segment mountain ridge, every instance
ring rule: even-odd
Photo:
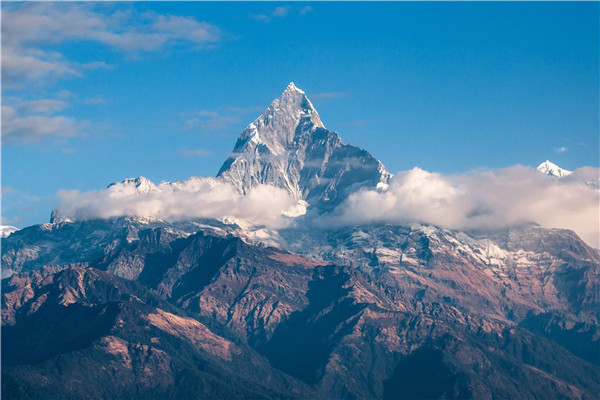
[[[195,208],[203,208],[201,195],[220,192],[215,202],[244,210],[255,203],[226,203],[233,198],[248,198],[269,184],[278,190],[267,192],[268,197],[284,193],[296,203],[287,216],[292,223],[271,230],[267,225],[249,226],[233,219],[192,216],[172,219],[149,216],[69,217],[54,211],[51,223],[23,228],[2,239],[2,349],[2,394],[11,398],[106,398],[393,399],[509,399],[538,398],[593,399],[600,391],[600,326],[599,322],[600,254],[568,229],[547,229],[533,223],[469,232],[416,223],[400,225],[383,223],[318,228],[307,222],[332,210],[353,193],[365,189],[384,191],[390,175],[383,165],[366,151],[344,143],[337,133],[327,130],[305,93],[292,84],[243,132],[217,176],[156,184],[143,177],[131,178],[85,197],[94,206],[111,200],[118,207],[132,197],[153,211],[164,196],[179,194]],[[167,201],[160,205],[170,211],[176,203]]]

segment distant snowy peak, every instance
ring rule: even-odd
[[[18,231],[20,229],[14,226],[0,225],[0,238],[5,238],[9,236],[14,232]]]
[[[129,178],[117,183],[113,183],[108,186],[107,189],[117,191],[134,189],[139,195],[144,195],[155,192],[170,192],[179,191],[194,192],[207,186],[212,188],[220,182],[217,178],[207,177],[191,177],[187,180],[182,180],[174,182],[164,182],[158,185],[154,184],[150,179],[141,176],[137,178]]]
[[[127,178],[119,184],[127,187],[134,187],[138,193],[145,194],[155,190],[157,190],[157,186],[150,180],[142,176],[136,178]],[[118,185],[118,183],[113,183],[108,186],[108,188]]]
[[[287,87],[280,97],[274,100],[260,117],[247,126],[239,137],[234,149],[234,153],[241,153],[245,151],[252,153],[263,147],[267,148],[270,154],[277,155],[284,154],[294,142],[298,140],[298,136],[303,135],[317,128],[325,128],[317,112],[304,92],[296,87],[292,81]]]
[[[274,100],[260,117],[250,124],[240,135],[229,158],[224,163],[217,176],[230,183],[241,193],[246,194],[254,185],[267,184],[285,189],[298,200],[305,200],[312,206],[318,205],[319,209],[330,209],[347,197],[350,193],[363,187],[375,187],[379,184],[386,185],[390,175],[381,163],[364,150],[344,143],[337,133],[326,129],[312,104],[304,92],[290,83],[280,97]]]
[[[537,170],[547,175],[558,177],[563,177],[572,174],[572,171],[567,170],[561,168],[548,160],[540,164],[537,168]]]

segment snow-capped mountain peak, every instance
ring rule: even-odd
[[[561,168],[557,165],[548,160],[546,160],[537,167],[537,170],[547,175],[558,177],[563,177],[572,174],[572,171],[567,170]]]
[[[121,182],[123,185],[128,186],[132,185],[135,186],[137,192],[144,194],[148,193],[157,189],[157,187],[152,181],[147,178],[141,176],[137,178],[128,178]],[[115,185],[114,183],[108,187]]]
[[[290,82],[286,88],[285,91],[295,91],[300,93],[305,94],[305,92],[297,87],[295,86],[294,82]]]
[[[316,110],[304,92],[297,88],[292,81],[279,98],[275,99],[260,117],[247,126],[238,139],[234,151],[239,153],[245,151],[253,152],[258,151],[264,152],[266,146],[270,154],[282,154],[301,136],[317,128],[325,128]]]
[[[140,206],[141,216],[146,217],[149,209],[158,212],[156,207],[172,194],[178,197],[206,193],[216,186],[233,196],[249,194],[252,188],[261,185],[269,185],[286,190],[296,201],[295,205],[285,208],[282,214],[293,219],[305,214],[309,208],[315,208],[320,212],[332,210],[352,193],[363,188],[384,190],[391,175],[381,163],[366,151],[343,142],[338,134],[325,128],[316,110],[304,92],[291,82],[282,94],[272,102],[262,115],[250,124],[240,135],[233,151],[215,178],[205,178],[192,177],[186,181],[155,183],[144,177],[131,178],[109,185],[102,194],[109,200],[122,199],[114,208],[122,211],[125,197],[136,205],[152,200],[152,206]],[[84,214],[77,204],[66,202],[70,206],[53,209],[50,221],[54,223],[68,222]],[[161,218],[172,213],[169,207],[162,209]],[[105,204],[91,209],[103,209]],[[124,207],[131,213],[133,208]]]
[[[320,203],[319,208],[326,203],[328,208],[340,202],[353,191],[366,186],[375,188],[380,182],[387,183],[389,174],[383,165],[366,151],[344,143],[337,133],[326,129],[317,112],[305,93],[291,82],[280,97],[274,100],[260,117],[250,124],[240,135],[229,158],[224,163],[217,176],[230,183],[245,195],[256,184],[270,184],[285,189],[298,200],[306,200],[311,206]]]

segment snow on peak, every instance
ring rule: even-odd
[[[548,160],[546,160],[537,167],[537,170],[547,175],[558,177],[563,177],[572,174],[572,171],[567,170],[561,168],[557,165]]]
[[[14,226],[0,225],[0,238],[5,238],[9,236],[14,232],[18,231],[20,229]]]
[[[287,190],[295,199],[307,202],[312,206],[321,203],[320,209],[330,209],[347,197],[350,192],[366,186],[375,188],[378,183],[386,184],[390,175],[382,164],[365,151],[345,143],[336,132],[327,130],[306,94],[292,82],[278,98],[274,100],[260,117],[253,122],[241,133],[230,156],[224,163],[217,174],[218,178],[230,183],[242,194],[248,193],[249,189],[258,184],[268,184]],[[305,212],[305,206],[301,205],[289,212],[294,215]]]
[[[305,94],[306,93],[297,87],[295,85],[293,82],[290,82],[287,87],[286,86],[285,92],[291,91],[295,91],[301,93],[301,94]]]
[[[137,178],[130,178],[123,181],[125,185],[133,184],[136,188],[139,193],[147,193],[151,191],[156,189],[156,185],[153,182],[146,178],[142,176],[141,176]]]
[[[119,183],[112,183],[106,187],[108,188],[120,186],[129,187],[133,186],[138,193],[143,194],[149,193],[151,191],[157,190],[157,186],[153,182],[147,178],[141,176],[137,178],[128,178]]]
[[[307,135],[319,128],[325,128],[316,110],[304,92],[291,82],[280,96],[271,103],[261,116],[247,126],[239,137],[232,154],[220,170],[219,175],[233,162],[233,158],[243,155],[253,158],[257,154],[273,156],[280,156],[289,153],[290,149],[294,148],[301,137]]]

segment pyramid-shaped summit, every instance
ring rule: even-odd
[[[382,164],[366,151],[354,146],[344,143],[337,133],[326,129],[321,120],[318,113],[304,92],[291,82],[280,97],[274,100],[260,117],[250,124],[240,135],[229,158],[225,161],[217,176],[232,184],[242,193],[246,194],[256,184],[270,184],[285,189],[298,200],[303,200],[322,211],[330,210],[344,199],[352,192],[364,187],[375,187],[381,183],[386,185],[390,175]]]

